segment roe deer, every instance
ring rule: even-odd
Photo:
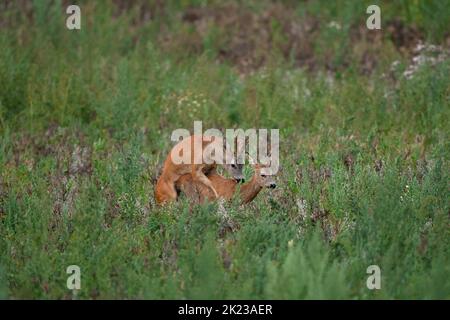
[[[241,185],[240,192],[241,203],[244,204],[251,202],[264,187],[272,188],[276,188],[275,175],[265,175],[260,172],[263,165],[256,164],[254,167],[254,173],[251,180]],[[216,199],[215,198],[208,189],[198,183],[195,182],[190,174],[184,174],[176,183],[176,188],[193,201],[198,203],[202,203],[208,200],[210,201]],[[220,197],[228,200],[232,199],[236,191],[237,183],[234,179],[228,179],[215,172],[211,172],[207,177],[208,178]]]
[[[158,204],[163,204],[170,201],[176,200],[177,194],[175,187],[176,182],[182,175],[189,174],[193,182],[198,183],[206,187],[213,193],[213,197],[217,198],[218,194],[210,180],[204,174],[214,174],[218,160],[216,155],[206,154],[204,159],[203,151],[206,146],[215,150],[225,150],[225,155],[224,159],[220,159],[224,167],[238,182],[243,180],[243,176],[242,171],[243,165],[235,163],[233,156],[229,153],[223,140],[217,137],[211,136],[205,136],[193,135],[184,139],[174,146],[165,161],[163,167],[161,175],[158,180],[155,189],[155,199]],[[180,151],[190,150],[190,163],[174,163],[173,154],[180,155]],[[202,147],[198,152],[193,152],[195,144]]]

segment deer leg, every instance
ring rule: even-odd
[[[205,175],[202,171],[202,166],[199,166],[196,171],[193,167],[192,176],[193,180],[201,183],[211,190],[215,196],[213,197],[217,199],[219,197],[217,193],[217,192],[209,179]]]
[[[178,196],[174,185],[160,178],[157,183],[155,193],[155,197],[158,204],[162,204],[176,200]]]

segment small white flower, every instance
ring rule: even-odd
[[[299,216],[300,216],[303,221],[307,216],[307,201],[303,199],[297,199],[296,202],[298,209]]]
[[[294,242],[292,239],[288,241],[288,247],[291,248],[293,247]]]
[[[342,28],[342,27],[338,22],[334,21],[330,21],[327,25],[329,28],[333,28],[337,30],[341,30]]]
[[[429,219],[425,224],[423,228],[423,230],[426,230],[432,227],[432,219]]]

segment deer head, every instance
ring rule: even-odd
[[[222,165],[226,170],[236,182],[240,183],[245,181],[243,173],[244,163],[239,157],[245,150],[245,146],[246,145],[242,146],[237,143],[237,139],[234,140],[235,145],[237,145],[237,149],[234,155],[231,153],[228,145],[224,138],[224,145],[223,143],[225,158],[226,162]]]
[[[269,175],[265,173],[263,173],[261,169],[263,168],[267,168],[269,166],[258,164],[253,165],[254,171],[254,178],[257,185],[261,187],[265,187],[273,189],[276,188],[277,184],[276,185],[275,175]]]

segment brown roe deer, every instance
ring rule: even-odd
[[[223,166],[237,181],[241,181],[243,178],[242,172],[243,164],[234,164],[233,156],[227,153],[226,146],[223,140],[212,136],[205,136],[193,135],[184,139],[174,146],[165,161],[163,167],[161,175],[158,179],[155,189],[155,199],[157,204],[163,204],[177,199],[177,193],[175,188],[175,184],[180,177],[186,174],[190,175],[192,181],[205,187],[211,191],[214,198],[218,198],[218,194],[210,180],[204,174],[214,174],[217,164],[216,159],[213,159],[212,155],[206,155],[206,159],[204,159],[203,150],[207,147],[217,146],[218,150],[224,150],[225,154],[225,160]],[[173,154],[179,155],[181,151],[190,150],[190,163],[176,163],[173,158]],[[195,145],[201,146],[200,150],[196,151]]]
[[[241,184],[239,191],[240,191],[240,195],[241,203],[244,204],[251,202],[264,187],[272,188],[276,188],[275,176],[262,174],[261,171],[262,165],[256,164],[254,167],[254,173],[252,178],[248,182]],[[215,200],[214,195],[206,188],[202,185],[194,182],[190,174],[187,174],[180,177],[176,183],[176,189],[184,193],[191,201],[198,203],[204,203],[206,200],[211,201]],[[228,200],[232,199],[236,191],[238,183],[233,179],[228,179],[214,172],[207,176],[217,193],[219,197]]]

